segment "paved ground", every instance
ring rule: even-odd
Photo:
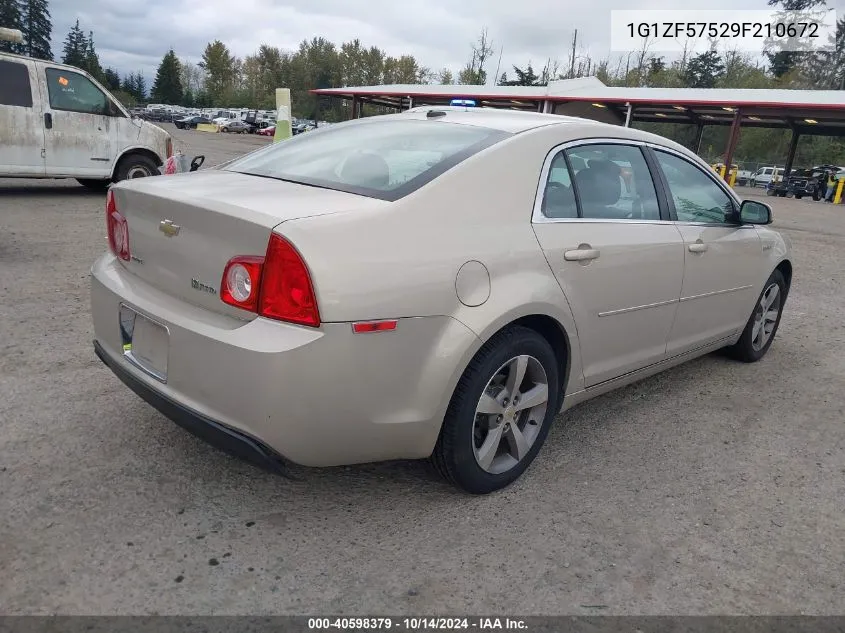
[[[715,354],[579,407],[558,421],[537,461],[522,480],[504,492],[479,499],[456,494],[419,463],[396,463],[317,471],[299,469],[297,482],[279,478],[223,455],[173,425],[131,393],[93,357],[88,302],[90,264],[105,248],[102,194],[91,194],[73,183],[0,181],[0,570],[0,612],[9,613],[442,613],[596,614],[715,613],[841,613],[845,588],[845,398],[845,291],[845,209],[808,201],[776,200],[776,225],[792,238],[795,250],[794,286],[775,346],[762,363],[742,366]],[[267,141],[178,132],[189,153],[205,152],[216,163]]]

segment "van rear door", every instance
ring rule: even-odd
[[[25,59],[10,57],[0,57],[0,175],[25,176],[45,176],[45,161],[44,157],[45,139],[40,95],[35,64]]]

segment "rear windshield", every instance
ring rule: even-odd
[[[480,127],[425,120],[374,120],[342,124],[304,133],[231,162],[224,169],[241,173],[278,179],[327,188],[393,201],[411,193],[470,156],[511,135],[507,132]]]

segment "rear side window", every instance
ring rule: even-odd
[[[0,105],[24,107],[32,107],[33,102],[28,66],[22,63],[0,60]]]
[[[660,213],[656,191],[648,165],[639,147],[620,144],[597,144],[580,146],[566,151],[572,171],[583,218],[603,219],[660,220]]]
[[[227,170],[328,188],[393,201],[411,193],[470,156],[511,135],[505,132],[481,127],[415,119],[359,121],[315,130],[272,145],[226,165]]]
[[[564,151],[560,151],[552,160],[549,168],[549,172],[542,199],[542,212],[545,217],[552,218],[578,218],[578,210]]]
[[[52,109],[92,114],[104,115],[109,113],[108,100],[105,94],[92,82],[86,77],[77,73],[55,68],[46,68],[46,75],[50,105]]]

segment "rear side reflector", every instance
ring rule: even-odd
[[[125,261],[130,261],[131,257],[129,243],[128,225],[126,219],[117,209],[114,197],[113,190],[108,190],[107,197],[106,212],[108,239],[110,248],[113,254]]]
[[[395,330],[398,322],[397,320],[388,320],[384,321],[360,322],[352,324],[353,332],[358,333],[367,333],[387,331]]]

